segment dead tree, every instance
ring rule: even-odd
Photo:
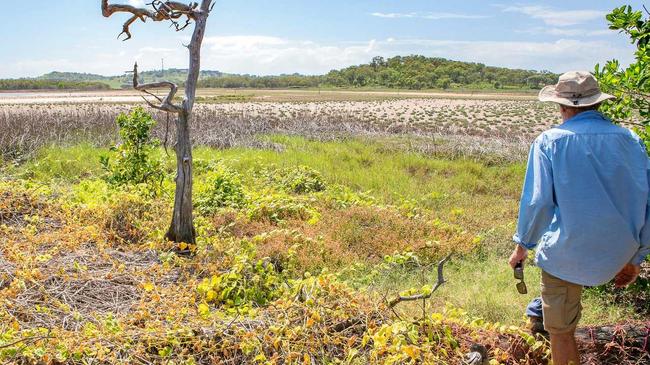
[[[190,43],[186,46],[189,51],[189,66],[187,78],[185,85],[185,95],[181,105],[174,104],[174,97],[177,91],[177,85],[168,81],[146,84],[139,84],[138,79],[137,64],[135,65],[133,83],[134,88],[155,98],[159,104],[153,103],[145,99],[148,105],[155,109],[175,114],[176,138],[175,150],[177,159],[177,168],[175,198],[172,221],[165,238],[172,242],[194,244],[196,235],[193,222],[192,188],[193,184],[192,153],[189,124],[192,115],[200,69],[200,61],[201,49],[208,17],[214,5],[213,0],[201,0],[200,4],[195,2],[189,4],[173,1],[152,0],[148,5],[149,8],[138,8],[130,5],[110,4],[108,0],[101,0],[102,13],[104,17],[109,17],[116,13],[122,12],[131,14],[130,18],[124,23],[122,31],[117,37],[124,35],[124,42],[132,37],[130,26],[138,20],[165,21],[169,21],[176,31],[181,31],[193,23],[194,30]],[[148,91],[150,89],[169,88],[169,93],[165,98],[161,98]]]

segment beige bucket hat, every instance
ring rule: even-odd
[[[606,100],[614,98],[614,96],[601,92],[598,81],[592,74],[586,71],[571,71],[560,76],[558,84],[544,87],[539,94],[539,100],[543,102],[552,102],[571,107],[589,107],[601,103]]]

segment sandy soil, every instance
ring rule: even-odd
[[[448,92],[393,91],[312,90],[276,90],[200,89],[198,93],[198,102],[209,102],[216,103],[246,101],[275,102],[288,102],[347,101],[359,101],[416,98],[487,100],[535,100],[535,96],[530,94],[488,93]],[[132,90],[112,90],[108,91],[84,91],[80,92],[72,91],[0,92],[0,104],[63,104],[96,103],[138,103],[142,101],[142,94]]]

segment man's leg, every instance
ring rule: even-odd
[[[575,331],[564,334],[550,334],[551,344],[551,348],[553,363],[555,365],[567,365],[571,364],[576,365],[580,365],[580,360],[575,337]]]
[[[582,287],[576,284],[570,283],[543,272],[542,275],[542,294],[544,325],[545,329],[550,333],[552,357],[554,365],[569,365],[569,364],[580,365],[580,360],[578,350],[575,338],[575,331],[580,318],[582,309],[581,302]]]
[[[543,316],[542,301],[541,297],[532,300],[528,305],[526,311],[526,315],[529,319],[528,324],[528,328],[534,336],[540,335],[544,337],[548,338],[549,335],[544,328],[543,321]]]

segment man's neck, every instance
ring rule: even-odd
[[[567,110],[562,112],[563,121],[566,122],[566,121],[575,117],[580,114],[587,112],[594,111],[592,110]]]

